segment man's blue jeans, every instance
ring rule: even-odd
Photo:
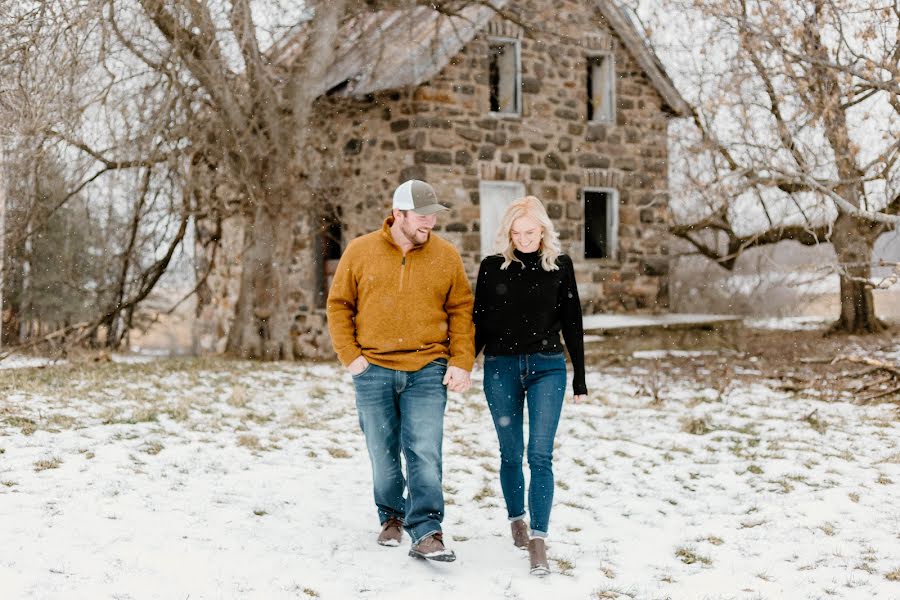
[[[546,538],[554,492],[552,461],[553,444],[562,408],[566,386],[566,368],[563,352],[484,356],[484,388],[499,442],[501,456],[500,479],[510,521],[523,518],[525,513],[525,485],[522,466],[524,447],[523,434],[524,406],[527,398],[529,425],[527,455],[531,475],[528,498],[532,536]]]
[[[371,364],[361,373],[353,377],[359,421],[365,436],[373,473],[374,497],[381,523],[392,517],[401,519],[414,544],[431,533],[440,532],[444,513],[444,502],[442,486],[442,454],[443,420],[448,391],[442,382],[447,368],[446,361],[439,360],[430,363],[418,371],[408,372],[394,370]],[[401,451],[405,460],[408,485],[401,467]],[[404,499],[404,487],[409,491]]]

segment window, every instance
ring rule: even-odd
[[[518,40],[504,40],[492,39],[489,43],[489,73],[490,95],[490,111],[502,114],[519,114],[521,110],[520,75],[520,49]]]
[[[618,198],[615,190],[607,189],[585,189],[583,193],[584,215],[584,257],[590,259],[613,259],[617,257],[618,242],[617,238],[618,228]]]
[[[614,108],[615,104],[615,72],[613,56],[609,54],[588,56],[587,63],[587,90],[588,94],[587,111],[587,121],[606,122],[615,122]]]
[[[481,257],[495,254],[494,244],[501,218],[508,206],[525,195],[525,186],[519,182],[495,181],[481,181],[479,188],[481,251]]]

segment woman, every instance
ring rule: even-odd
[[[528,195],[510,205],[503,216],[497,237],[498,255],[488,256],[481,263],[477,282],[473,317],[476,327],[476,356],[484,349],[484,389],[499,441],[501,456],[500,478],[515,546],[528,549],[532,574],[541,576],[549,574],[545,545],[554,490],[552,451],[566,388],[566,366],[560,336],[561,331],[574,368],[574,402],[582,402],[586,397],[581,309],[571,259],[560,252],[559,237],[540,200]],[[525,487],[522,467],[523,451],[523,416],[526,403],[529,417],[529,429],[527,453],[531,476],[528,497],[531,532],[525,522]]]

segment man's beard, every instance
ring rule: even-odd
[[[418,233],[418,229],[414,228],[407,230],[405,226],[401,226],[401,231],[406,238],[411,243],[415,246],[423,245],[427,242],[430,235],[430,232],[427,233],[424,241],[419,242],[416,238]]]

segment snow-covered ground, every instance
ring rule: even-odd
[[[368,460],[356,419],[351,379],[334,365],[178,360],[81,368],[66,366],[0,372],[0,599],[182,599],[392,598],[717,599],[900,599],[900,436],[896,404],[865,406],[814,401],[759,385],[731,387],[727,394],[670,382],[658,406],[640,393],[640,374],[590,372],[590,403],[565,406],[555,457],[557,488],[548,549],[554,574],[542,580],[527,575],[527,556],[511,544],[499,484],[497,443],[478,382],[469,394],[450,394],[445,431],[446,538],[459,557],[454,564],[434,564],[407,557],[408,537],[400,548],[378,547]]]
[[[60,364],[65,361],[59,361],[45,358],[20,356],[13,355],[0,360],[0,369],[18,369],[34,367],[42,367],[56,364]]]
[[[836,319],[817,316],[809,316],[795,317],[765,318],[748,318],[744,319],[744,324],[749,327],[758,329],[773,330],[796,331],[810,331],[827,329],[828,325]]]

